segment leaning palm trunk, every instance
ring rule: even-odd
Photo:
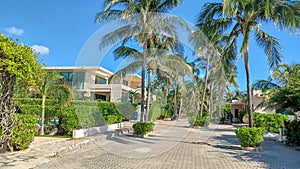
[[[249,116],[249,127],[253,127],[254,126],[253,121],[253,114],[252,110],[253,112],[252,103],[252,94],[250,80],[250,71],[248,55],[248,49],[247,47],[244,51],[244,61],[246,73],[247,83],[247,102],[248,100],[247,108]]]
[[[44,129],[45,115],[45,107],[46,95],[43,95],[42,98],[42,109],[41,122],[41,126],[40,135],[44,135]]]
[[[0,103],[0,126],[1,146],[0,144],[1,153],[5,153],[7,150],[8,145],[9,147],[9,140],[12,134],[12,130],[16,120],[14,115],[16,110],[13,98],[13,92],[14,76],[12,75],[4,68],[1,73],[0,80],[0,90],[1,94]]]
[[[147,99],[147,104],[146,117],[146,121],[150,120],[149,119],[150,110],[151,94],[151,83],[152,73],[152,69],[150,66],[148,69],[148,84]]]
[[[205,97],[205,95],[207,87],[208,79],[209,71],[210,55],[208,55],[207,63],[206,66],[205,81],[203,90],[202,95],[200,110],[200,114],[201,118],[203,116],[203,112]]]

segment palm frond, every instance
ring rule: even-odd
[[[279,64],[281,63],[281,60],[283,56],[280,51],[281,49],[282,51],[282,47],[277,38],[271,36],[266,33],[260,29],[258,28],[255,32],[256,41],[259,47],[261,47],[264,51],[267,56],[267,60],[270,67],[270,68],[274,68]]]

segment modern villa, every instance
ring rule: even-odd
[[[253,90],[253,107],[255,112],[257,112],[267,114],[271,114],[276,113],[276,110],[274,108],[270,109],[271,108],[266,109],[266,107],[258,105],[263,101],[263,100],[265,96],[264,95],[262,91],[263,90]],[[246,105],[245,101],[241,100],[232,100],[231,104],[230,102],[231,112],[233,116],[233,121],[238,121],[238,117],[239,118],[241,112],[246,110]]]
[[[124,78],[120,75],[121,76],[114,78],[113,77],[109,83],[109,78],[111,78],[114,73],[102,67],[98,66],[71,66],[69,67],[48,67],[44,68],[49,72],[53,72],[56,71],[66,78],[69,85],[76,86],[79,92],[83,92],[85,96],[95,100],[99,99],[112,102],[121,102],[123,97],[130,91],[135,91],[140,94],[141,77],[136,74],[126,74]]]

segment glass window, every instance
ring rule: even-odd
[[[104,78],[96,76],[95,83],[96,84],[106,84],[107,80]]]
[[[64,76],[66,78],[68,85],[73,86],[79,87],[77,88],[79,89],[84,89],[85,73],[83,72],[60,72],[60,75]]]
[[[95,94],[95,99],[97,100],[101,100],[106,101],[106,96],[105,95]]]
[[[124,80],[123,81],[123,85],[129,86],[128,85],[128,81]]]

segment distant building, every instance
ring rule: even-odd
[[[253,97],[252,101],[254,110],[254,112],[257,112],[267,114],[271,114],[276,113],[276,112],[275,108],[268,108],[268,109],[264,106],[259,105],[261,104],[265,97],[262,91],[260,90],[253,90]],[[241,112],[246,111],[246,107],[247,105],[245,100],[232,100],[231,104],[230,102],[231,112],[233,116],[233,121],[236,122],[240,118],[241,114]]]
[[[109,79],[113,74],[112,72],[102,67],[98,66],[74,66],[72,67],[48,67],[44,68],[49,72],[53,72],[56,71],[66,78],[68,84],[77,87],[78,91],[83,92],[85,96],[95,100],[99,99],[112,102],[121,102],[123,97],[130,91],[135,91],[140,93],[141,77],[135,74],[128,74],[124,77],[120,76],[119,78],[113,78],[110,84]]]

